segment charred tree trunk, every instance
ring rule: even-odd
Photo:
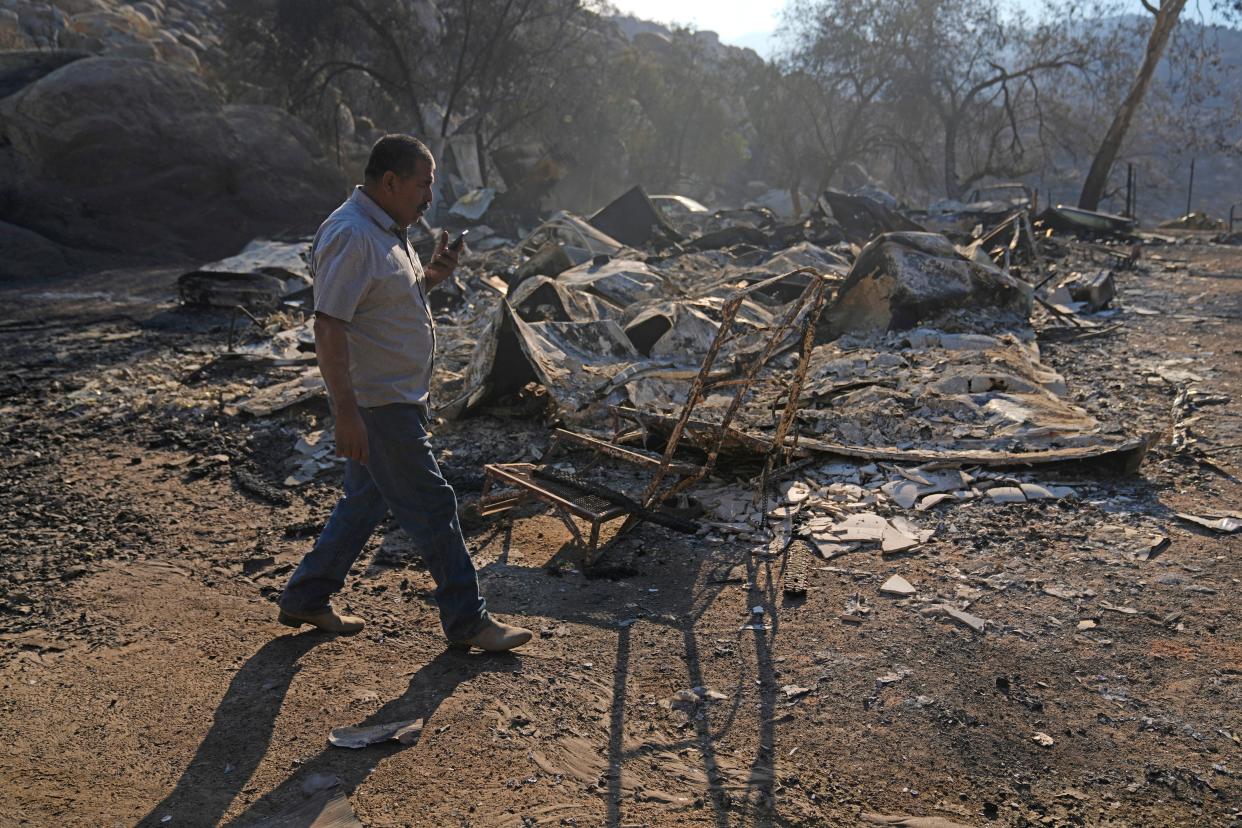
[[[1144,100],[1148,87],[1182,11],[1186,4],[1186,0],[1163,0],[1157,9],[1143,2],[1155,16],[1155,21],[1149,37],[1143,62],[1133,85],[1120,107],[1094,158],[1081,193],[1078,206],[1083,209],[1097,210],[1105,190],[1110,172],[1126,136],[1132,120]]]
[[[962,193],[962,189],[957,171],[957,144],[958,125],[956,115],[948,119],[945,124],[944,141],[944,165],[945,189],[947,198],[954,200],[960,200]]]
[[[789,193],[795,218],[801,218],[802,212],[800,185],[801,175],[795,174],[789,186]]]

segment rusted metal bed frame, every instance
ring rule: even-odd
[[[823,275],[811,268],[801,268],[756,283],[735,292],[723,303],[718,331],[693,382],[659,460],[615,443],[556,428],[544,462],[561,446],[568,443],[595,452],[591,465],[606,456],[652,471],[654,475],[639,501],[643,509],[652,509],[683,492],[708,475],[715,466],[731,424],[760,372],[801,320],[800,357],[761,477],[760,491],[766,493],[768,478],[780,456],[787,462],[797,451],[797,432],[788,440],[809,366],[816,324],[826,303],[827,281]],[[550,505],[575,538],[586,550],[588,564],[595,562],[606,547],[644,518],[606,498],[535,477],[537,466],[529,463],[485,464],[485,481],[480,500],[480,513],[485,516],[505,511],[533,498]],[[809,284],[773,328],[763,350],[742,370],[742,377],[712,377],[711,372],[723,347],[740,336],[733,328],[738,311],[746,299],[789,278],[810,274]],[[733,391],[733,397],[711,440],[706,461],[702,466],[679,463],[673,459],[696,406],[712,391]],[[621,420],[628,418],[644,428],[640,413],[613,406],[615,441],[621,437]],[[598,546],[603,526],[624,516],[625,522],[605,547]],[[589,536],[585,537],[573,518],[577,517],[590,523]],[[491,494],[496,483],[509,490],[500,494]]]
[[[485,464],[485,478],[480,500],[480,515],[487,516],[508,510],[532,498],[540,500],[550,505],[580,545],[586,548],[588,563],[593,563],[602,552],[599,542],[602,527],[615,519],[630,515],[630,511],[604,497],[559,484],[555,481],[535,477],[538,466],[529,463]],[[561,445],[569,444],[595,452],[592,461],[586,466],[587,470],[605,456],[647,469],[661,467],[661,461],[610,442],[558,428],[554,430],[552,441],[542,460],[546,463]],[[697,466],[686,464],[672,464],[669,471],[680,476],[692,474],[698,470]],[[589,535],[585,538],[575,521],[575,516],[590,523]],[[509,490],[498,494],[491,494],[497,484]]]
[[[809,366],[816,325],[825,304],[827,283],[823,275],[811,268],[801,268],[751,285],[734,293],[722,306],[720,328],[691,387],[680,415],[669,436],[661,465],[644,495],[643,504],[648,507],[672,497],[703,479],[714,468],[727,435],[728,429],[761,369],[769,360],[802,315],[802,329],[800,359],[788,392],[787,400],[772,441],[773,450],[768,454],[762,486],[766,489],[766,479],[777,456],[783,453],[787,460],[796,449],[797,434],[791,444],[786,444]],[[799,298],[791,304],[785,315],[772,331],[765,349],[751,363],[740,380],[710,380],[710,373],[722,347],[737,336],[732,329],[734,319],[743,302],[752,295],[792,277],[805,274],[813,277]],[[710,391],[732,387],[734,395],[724,416],[717,426],[717,431],[706,461],[694,474],[685,477],[665,489],[660,488],[672,465],[672,460],[695,407]]]

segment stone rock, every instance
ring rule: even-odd
[[[16,11],[6,8],[0,8],[0,49],[13,50],[21,50],[32,44],[20,24],[20,19]]]
[[[119,57],[147,61],[159,61],[159,52],[153,40],[136,39],[132,41],[124,41],[104,47],[103,54],[113,57]]]
[[[6,252],[0,259],[0,284],[13,280],[36,279],[42,280],[52,278],[69,271],[71,266],[65,250],[59,245],[28,229],[0,221],[0,248]]]
[[[170,42],[160,39],[154,43],[155,51],[160,60],[183,68],[198,74],[201,68],[201,64],[197,53],[190,47],[174,40]]]
[[[323,155],[309,127],[281,110],[260,106],[222,106],[197,74],[164,63],[109,57],[93,57],[69,62],[0,102],[0,155],[7,155],[3,184],[9,195],[8,220],[62,244],[89,250],[158,253],[160,258],[218,258],[253,238],[297,227],[310,228],[340,202],[345,181]]]
[[[188,31],[184,31],[176,35],[179,41],[191,48],[197,52],[206,52],[208,48],[198,36]]]
[[[896,232],[879,235],[864,247],[839,292],[837,300],[825,315],[830,335],[834,338],[846,332],[909,329],[946,311],[967,308],[983,309],[999,316],[1013,316],[1025,320],[1031,311],[1032,292],[1030,287],[996,268],[983,265],[963,257],[946,237],[932,233]]]
[[[133,10],[145,18],[148,22],[154,26],[158,25],[162,17],[163,11],[155,5],[149,2],[139,2],[132,5]]]
[[[54,4],[64,13],[71,16],[96,11],[105,11],[109,10],[109,5],[103,0],[55,0]]]
[[[68,63],[90,56],[89,52],[68,50],[15,50],[0,52],[0,98],[7,97]],[[0,30],[3,30],[3,13],[8,10],[0,9]]]
[[[93,11],[73,15],[68,21],[68,28],[81,37],[96,39],[106,46],[119,45],[139,39],[151,39],[156,35],[153,23],[132,7],[126,6],[118,6],[113,8]]]
[[[59,47],[62,43],[62,37],[67,28],[68,18],[59,8],[47,3],[22,3],[17,6],[16,11],[21,31],[36,47],[46,49]]]

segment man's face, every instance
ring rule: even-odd
[[[432,189],[435,179],[435,165],[421,159],[417,164],[414,173],[402,177],[392,172],[386,173],[384,179],[385,195],[389,202],[386,208],[402,228],[408,227],[422,217],[432,202]]]

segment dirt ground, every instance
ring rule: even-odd
[[[586,575],[566,527],[535,507],[466,524],[490,610],[539,631],[516,655],[450,654],[442,644],[428,576],[391,527],[373,540],[338,603],[370,621],[361,636],[339,638],[277,626],[274,597],[333,505],[332,474],[297,490],[281,490],[276,464],[327,409],[312,407],[261,421],[235,417],[183,368],[222,347],[228,319],[176,309],[171,271],[114,274],[0,292],[0,515],[0,826],[355,825],[382,826],[620,826],[865,825],[863,813],[941,818],[908,826],[1242,826],[1242,535],[1219,535],[1174,517],[1242,509],[1242,315],[1242,248],[1185,244],[1146,247],[1143,266],[1121,274],[1117,329],[1076,342],[1042,342],[1045,359],[1064,374],[1077,401],[1108,425],[1160,435],[1137,476],[1112,478],[1088,471],[1045,471],[1039,480],[1074,486],[1080,499],[1011,505],[974,501],[929,511],[937,532],[929,543],[898,556],[869,552],[809,562],[809,592],[803,600],[781,594],[782,560],[753,556],[751,545],[642,526],[607,553],[608,569]],[[548,437],[534,419],[490,417],[441,426],[435,438],[466,510],[477,495],[482,462],[516,460]],[[352,751],[327,743],[334,727],[423,719],[417,738]],[[1172,451],[1176,394],[1189,383],[1226,399],[1203,405],[1188,424],[1200,453]],[[929,597],[956,601],[989,622],[982,634],[919,612]],[[878,586],[896,572],[920,588],[916,599],[885,598]],[[861,625],[839,617],[855,594],[873,608]],[[1150,539],[1163,533],[1172,544],[1151,552]]]

